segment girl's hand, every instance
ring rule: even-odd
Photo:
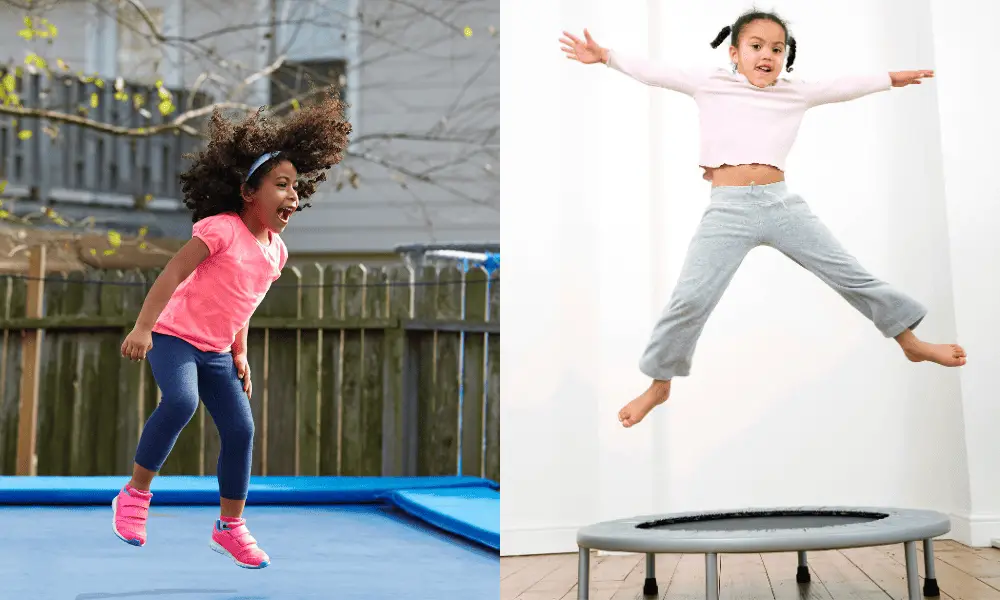
[[[909,71],[905,71],[889,72],[893,87],[904,87],[911,84],[921,84],[921,78],[934,78],[934,70],[913,70]]]
[[[233,353],[233,358],[236,368],[238,376],[243,382],[243,388],[249,398],[251,396],[252,386],[250,374],[250,370],[245,351]]]
[[[151,332],[139,327],[135,327],[128,335],[125,339],[121,347],[122,356],[134,361],[139,361],[144,359],[146,355],[152,348],[152,343]]]
[[[590,35],[588,29],[584,29],[585,42],[581,40],[577,37],[565,31],[563,33],[565,37],[559,39],[563,45],[562,50],[567,54],[567,58],[578,61],[584,64],[591,64],[599,62],[607,62],[607,50],[603,48],[594,41]]]

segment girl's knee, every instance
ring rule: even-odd
[[[225,422],[219,425],[220,436],[227,444],[251,445],[253,441],[255,430],[255,426],[252,417],[239,415],[240,416],[234,416]]]
[[[164,394],[156,410],[161,412],[165,412],[175,419],[180,419],[186,422],[192,418],[197,410],[199,403],[199,397],[195,394],[183,392],[176,393]]]

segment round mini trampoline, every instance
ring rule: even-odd
[[[720,591],[719,555],[726,553],[757,553],[793,551],[798,553],[797,581],[806,585],[810,580],[806,555],[808,551],[831,550],[902,543],[904,547],[909,600],[920,598],[916,542],[923,542],[925,576],[924,595],[931,597],[940,595],[934,570],[932,539],[950,531],[950,519],[937,511],[891,508],[847,507],[796,507],[694,512],[634,517],[603,522],[579,529],[577,536],[579,555],[578,600],[589,600],[590,549],[646,554],[645,594],[655,596],[658,592],[655,573],[655,554],[660,553],[704,553],[706,558],[706,599],[718,600]]]
[[[499,572],[499,486],[487,480],[469,477],[252,477],[245,516],[254,536],[271,557],[273,564],[262,570],[244,570],[209,548],[209,535],[219,511],[217,480],[213,477],[162,476],[154,480],[146,546],[136,547],[120,541],[112,531],[111,501],[128,477],[0,477],[0,564],[4,566],[3,597],[72,600],[121,599],[155,597],[162,600],[248,600],[334,598],[339,600],[400,597],[430,600],[481,598],[495,595]]]

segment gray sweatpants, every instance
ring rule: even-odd
[[[691,241],[685,261],[671,298],[653,329],[651,338],[640,360],[640,370],[652,379],[668,380],[674,377],[689,375],[695,347],[709,316],[717,305],[741,263],[750,250],[760,245],[771,246],[817,276],[872,322],[885,337],[893,337],[920,324],[927,311],[921,304],[867,272],[856,259],[847,252],[798,195],[789,192],[785,181],[766,185],[724,186],[713,188],[709,205]]]

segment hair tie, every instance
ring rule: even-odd
[[[256,170],[265,162],[271,158],[279,155],[281,151],[274,151],[265,153],[258,158],[251,166],[245,178],[244,182],[248,181]]]

